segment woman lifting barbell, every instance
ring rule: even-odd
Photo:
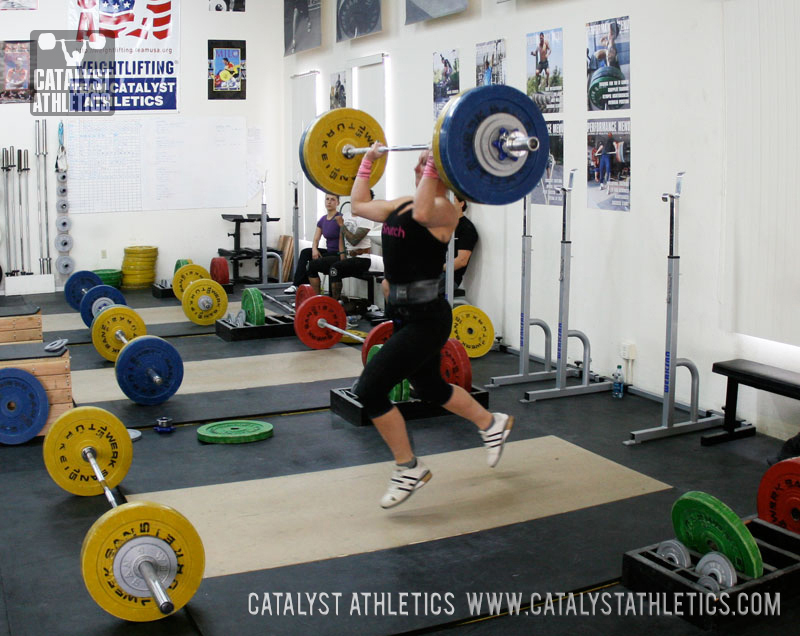
[[[380,144],[375,143],[364,156],[352,189],[351,198],[353,214],[382,224],[382,245],[386,280],[389,284],[386,315],[394,321],[394,332],[386,344],[366,365],[354,391],[390,449],[397,464],[381,503],[385,509],[400,504],[431,478],[432,474],[425,464],[415,456],[410,444],[403,416],[387,397],[393,386],[405,378],[410,380],[420,398],[438,405],[473,422],[478,428],[488,452],[487,461],[492,468],[497,464],[514,420],[506,414],[489,412],[461,387],[447,384],[440,374],[440,351],[449,338],[452,321],[451,307],[438,293],[438,280],[446,258],[447,246],[458,222],[458,213],[446,196],[447,189],[440,180],[430,150],[423,151],[415,168],[416,194],[390,201],[370,200],[369,181],[372,163],[381,156]]]

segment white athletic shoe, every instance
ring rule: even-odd
[[[432,474],[418,457],[416,467],[410,468],[400,466],[396,466],[394,470],[387,490],[380,501],[383,508],[391,508],[401,503],[410,497],[416,489],[418,489],[425,485],[431,478]]]
[[[282,292],[285,294],[295,294],[297,290],[297,288],[293,285],[291,285]]]
[[[487,450],[487,462],[490,467],[495,467],[500,460],[505,442],[511,430],[514,420],[513,416],[500,413],[493,413],[493,423],[485,431],[479,430],[480,435]]]

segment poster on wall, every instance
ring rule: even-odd
[[[406,15],[405,24],[407,25],[453,14],[464,11],[467,8],[468,0],[406,0]]]
[[[476,44],[476,86],[502,84],[506,84],[505,71],[505,62],[506,52],[504,39],[500,39]]]
[[[65,0],[68,10],[68,29],[75,33],[75,41],[81,43],[88,40],[90,44],[100,44],[99,39],[105,38],[105,49],[113,45],[115,64],[113,111],[178,111],[178,64],[180,57],[180,0],[127,0],[115,3],[80,0]]]
[[[588,171],[587,200],[588,207],[596,209],[630,211],[631,170],[631,133],[630,118],[588,120],[587,150]]]
[[[382,31],[381,8],[381,0],[337,0],[337,42],[343,41]]]
[[[284,56],[321,46],[321,0],[284,0]]]
[[[246,99],[247,80],[246,75],[246,42],[242,40],[208,40],[208,99],[218,100],[223,99]]]
[[[36,10],[38,7],[38,0],[0,0],[0,10]]]
[[[587,40],[587,102],[589,111],[625,109],[630,108],[630,18],[626,16],[586,24]]]
[[[209,11],[226,12],[244,12],[245,10],[246,0],[209,0]]]
[[[526,59],[527,77],[527,93],[543,113],[557,113],[562,111],[563,79],[563,37],[562,28],[531,33],[527,35]]]
[[[451,97],[459,93],[460,88],[459,59],[457,50],[448,50],[439,53],[433,52],[433,75],[434,119],[437,119],[442,110]]]
[[[531,203],[559,206],[563,205],[563,194],[562,190],[564,175],[564,121],[546,121],[550,145],[550,153],[543,177],[531,194]]]
[[[330,109],[341,108],[345,108],[347,105],[347,71],[339,71],[341,72],[332,73],[330,77]]]
[[[0,104],[19,103],[27,103],[32,101],[33,90],[30,73],[31,61],[31,41],[6,41],[0,43],[0,52],[3,56],[0,60],[0,69],[2,79],[0,83]]]

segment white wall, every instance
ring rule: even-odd
[[[578,168],[574,198],[571,327],[585,331],[592,341],[594,367],[607,374],[619,363],[619,343],[631,339],[638,347],[633,380],[640,388],[660,394],[663,386],[668,232],[668,208],[660,199],[661,193],[673,189],[676,171],[687,170],[681,207],[680,241],[681,268],[679,356],[691,358],[701,370],[701,408],[719,407],[724,401],[725,379],[711,373],[712,362],[741,356],[800,371],[800,349],[727,332],[722,307],[722,225],[726,175],[723,0],[605,0],[516,0],[498,5],[495,0],[472,0],[467,11],[454,16],[405,27],[405,3],[399,0],[383,0],[383,32],[337,45],[333,40],[335,9],[332,2],[322,3],[323,47],[287,58],[286,75],[318,69],[326,96],[329,74],[344,67],[346,60],[387,52],[385,128],[392,143],[418,143],[430,140],[432,128],[432,52],[458,48],[462,66],[462,91],[471,86],[476,43],[506,37],[508,84],[525,90],[525,35],[537,30],[563,27],[565,46],[565,169]],[[632,118],[632,185],[630,213],[587,209],[586,200],[585,22],[625,15],[631,16],[631,110],[618,113]],[[469,276],[469,299],[488,313],[507,344],[518,346],[522,208],[521,202],[504,207],[472,206],[470,215],[481,236]],[[532,314],[555,324],[557,314],[560,209],[536,206],[533,212],[533,262]],[[800,411],[795,402],[742,387],[739,413],[754,420],[762,430],[783,437],[798,430]],[[385,177],[388,197],[409,193],[412,184],[413,156],[393,156]],[[678,399],[689,401],[689,372],[678,372]],[[532,330],[532,351],[543,353],[541,335]],[[581,357],[579,346],[571,343],[570,359]],[[746,135],[749,144],[760,140]]]
[[[245,116],[248,127],[260,127],[265,138],[273,145],[261,170],[268,169],[268,207],[270,214],[287,220],[269,225],[270,244],[276,244],[279,234],[291,232],[290,215],[283,212],[285,174],[279,150],[282,133],[284,83],[282,77],[283,27],[275,12],[283,9],[277,0],[252,0],[244,13],[209,13],[206,0],[185,0],[180,3],[181,37],[179,114],[168,116]],[[232,238],[225,236],[234,226],[220,218],[220,213],[260,213],[261,196],[255,196],[245,209],[158,210],[132,213],[73,214],[72,235],[75,243],[71,253],[79,270],[121,266],[124,247],[128,245],[154,245],[159,247],[157,278],[171,278],[175,261],[179,258],[189,258],[207,268],[218,247],[233,247]],[[207,43],[208,39],[242,39],[247,42],[248,90],[247,100],[213,101],[207,100]],[[62,0],[39,0],[39,11],[3,11],[0,21],[0,40],[28,39],[32,29],[66,29],[66,3]],[[34,119],[27,105],[0,105],[0,145],[27,148],[34,152]],[[51,223],[55,220],[55,183],[52,168],[56,157],[58,118],[48,118],[48,169]],[[33,172],[30,181],[32,222],[36,222],[35,176]],[[257,238],[248,233],[245,245],[258,247]],[[221,175],[209,166],[208,179],[221,179]],[[100,249],[107,249],[109,259],[101,260]],[[51,247],[52,258],[58,255]]]

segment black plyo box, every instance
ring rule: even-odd
[[[158,283],[156,283],[151,286],[151,292],[154,297],[159,299],[168,298],[175,298],[173,291],[172,286],[164,286]],[[234,292],[234,283],[228,283],[226,284],[222,284],[224,291],[229,294]]]
[[[764,565],[764,574],[755,580],[737,571],[737,585],[722,591],[726,594],[724,602],[717,600],[712,603],[713,611],[702,610],[695,604],[694,611],[689,611],[684,595],[688,593],[700,594],[708,591],[697,583],[699,576],[693,569],[702,556],[692,551],[692,566],[684,569],[657,556],[658,543],[623,554],[622,573],[622,584],[631,591],[665,595],[666,610],[701,628],[716,630],[751,621],[768,621],[769,616],[753,613],[743,616],[737,613],[740,594],[747,597],[741,600],[744,608],[754,608],[752,600],[756,595],[760,596],[760,604],[769,594],[774,600],[779,594],[781,615],[793,606],[800,595],[800,535],[771,524],[757,518],[745,521],[760,550]],[[682,601],[680,608],[675,604],[679,597]]]
[[[365,411],[363,406],[349,388],[330,389],[330,397],[331,411],[353,425],[358,426],[367,426],[372,424]],[[413,398],[407,401],[396,403],[404,418],[408,420],[428,418],[452,414],[444,408]],[[483,406],[488,409],[489,403],[489,395],[488,391],[473,386],[470,394]]]
[[[265,324],[259,326],[247,325],[238,327],[225,320],[217,320],[215,324],[215,334],[227,342],[235,341],[272,338],[277,337],[291,336],[295,334],[293,316],[281,315],[265,316]]]

